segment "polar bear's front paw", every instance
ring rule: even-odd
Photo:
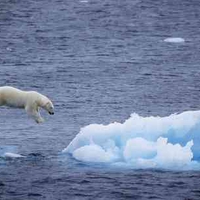
[[[45,120],[43,118],[39,118],[35,120],[37,123],[43,123]]]

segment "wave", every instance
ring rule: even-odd
[[[165,117],[154,116],[146,117],[142,117],[135,113],[130,116],[124,123],[117,123],[117,122],[106,125],[98,124],[92,124],[82,128],[80,131],[63,152],[70,154],[76,159],[83,162],[96,163],[105,163],[110,165],[123,166],[129,166],[133,168],[152,168],[175,169],[200,169],[200,111],[189,111],[179,114],[175,114]]]

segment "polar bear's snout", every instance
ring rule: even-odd
[[[50,115],[54,115],[54,107],[52,103],[50,102],[48,102],[45,106],[45,108],[48,112]]]
[[[51,115],[54,115],[54,111],[48,113]]]

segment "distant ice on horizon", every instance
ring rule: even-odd
[[[88,3],[88,0],[80,0],[81,3]]]
[[[164,39],[164,42],[173,43],[181,43],[185,42],[185,39],[180,37],[171,37]]]

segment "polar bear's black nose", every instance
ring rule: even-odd
[[[49,112],[50,115],[54,115],[54,112]]]

